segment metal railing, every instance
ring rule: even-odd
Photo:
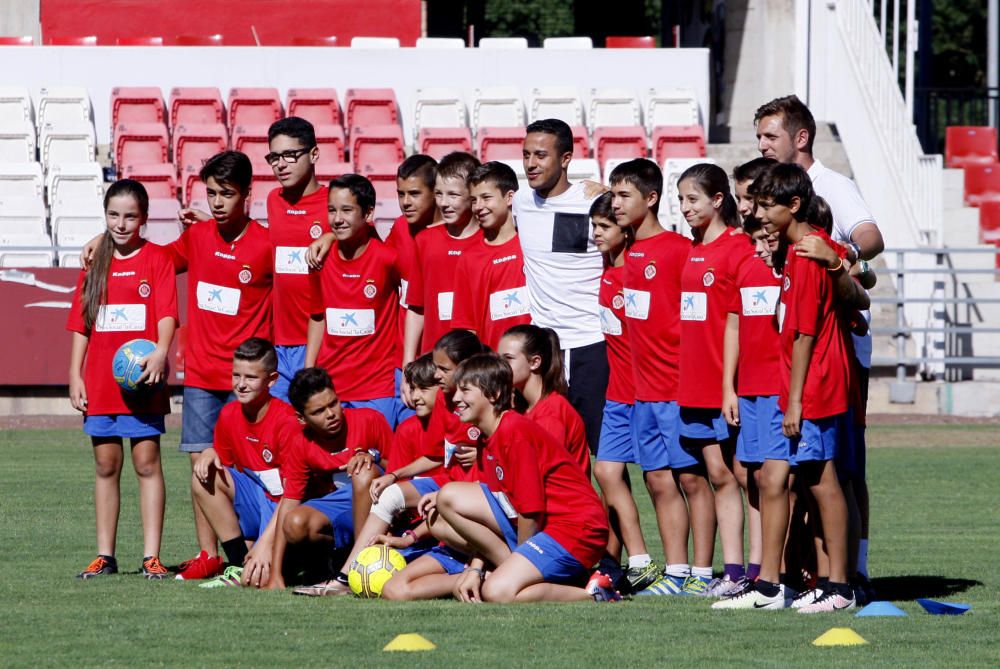
[[[917,88],[915,95],[915,120],[918,134],[924,151],[928,153],[943,153],[945,141],[945,127],[950,126],[985,126],[1000,127],[1000,89],[996,88]]]

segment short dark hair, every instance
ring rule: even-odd
[[[350,191],[356,200],[359,206],[366,215],[370,212],[374,210],[376,202],[376,193],[373,185],[367,178],[361,175],[352,173],[348,173],[331,180],[328,187],[330,191],[337,189],[345,189]]]
[[[408,179],[412,177],[418,177],[429,189],[433,190],[437,173],[438,162],[430,156],[423,154],[414,154],[405,159],[399,166],[397,170],[397,179]]]
[[[242,342],[234,351],[233,356],[234,360],[239,360],[251,362],[260,362],[269,374],[277,370],[277,357],[274,345],[268,340],[258,337],[252,337]]]
[[[611,185],[626,183],[635,186],[643,197],[648,197],[650,193],[656,192],[658,196],[657,202],[650,208],[654,213],[658,213],[659,204],[663,196],[663,175],[661,170],[653,161],[643,158],[638,158],[618,164],[612,171],[608,180]]]
[[[435,343],[433,350],[443,352],[451,362],[457,364],[476,354],[488,352],[489,350],[479,339],[475,333],[465,329],[453,329],[446,333]]]
[[[290,384],[288,392],[289,402],[298,413],[303,413],[305,406],[313,396],[327,389],[334,390],[333,382],[327,370],[321,367],[309,367],[297,371]]]
[[[452,152],[445,156],[438,162],[436,176],[443,179],[452,178],[456,178],[466,182],[469,176],[474,170],[480,166],[480,162],[476,157],[469,153],[465,152]]]
[[[499,413],[511,408],[513,403],[513,375],[510,365],[496,354],[490,353],[476,354],[462,362],[455,371],[453,379],[456,387],[466,385],[478,388],[486,397],[491,399],[495,411]]]
[[[317,145],[314,127],[310,122],[305,119],[298,117],[290,116],[271,123],[268,132],[268,141],[271,142],[278,136],[283,135],[298,140],[303,148],[311,149]]]
[[[803,129],[807,130],[808,138],[805,151],[811,155],[816,132],[816,125],[814,117],[806,105],[795,95],[776,98],[762,105],[756,110],[754,118],[754,125],[757,126],[760,120],[768,116],[778,115],[782,117],[782,125],[789,134],[793,136]]]
[[[431,353],[427,353],[420,356],[406,365],[403,371],[405,379],[410,386],[414,386],[422,388],[431,388],[438,385],[435,375],[436,370]]]
[[[517,175],[509,165],[498,161],[490,161],[481,165],[471,172],[467,180],[469,187],[485,183],[490,183],[497,187],[503,194],[518,190]]]
[[[253,170],[251,161],[244,153],[230,150],[219,153],[213,156],[206,161],[199,173],[201,181],[207,183],[209,178],[213,178],[220,184],[229,184],[235,187],[244,194],[249,191],[252,182]]]
[[[556,139],[556,149],[560,156],[574,151],[574,140],[571,128],[568,124],[559,119],[550,118],[548,119],[540,119],[528,125],[526,129],[526,134],[539,133],[554,135]]]
[[[759,157],[737,166],[733,169],[733,178],[735,182],[753,181],[769,166],[778,163],[774,158]]]
[[[800,207],[794,218],[800,221],[806,220],[808,211],[812,200],[815,195],[811,180],[807,172],[800,165],[793,163],[786,164],[776,163],[764,170],[749,187],[748,191],[758,199],[765,197],[772,198],[775,203],[787,206],[791,204],[791,200],[797,196],[800,200]]]
[[[609,191],[602,194],[594,200],[590,207],[589,214],[591,218],[597,217],[612,221],[616,219],[612,208],[613,194]]]

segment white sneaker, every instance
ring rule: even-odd
[[[789,608],[798,609],[812,604],[824,594],[823,590],[818,588],[814,588],[809,590],[805,590],[798,594],[792,601]]]
[[[804,614],[834,612],[842,610],[848,610],[856,608],[856,603],[853,597],[847,598],[833,591],[828,591],[824,593],[812,603],[798,608],[798,613]]]
[[[741,588],[742,580],[738,581],[734,581],[727,577],[713,579],[709,584],[706,596],[716,598],[724,598],[732,595]]]
[[[788,605],[786,592],[784,585],[779,585],[779,591],[774,597],[767,597],[754,587],[750,588],[739,594],[713,603],[712,608],[720,610],[725,609],[785,609]]]

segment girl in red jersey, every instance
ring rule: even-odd
[[[500,340],[497,353],[512,367],[514,388],[526,404],[525,415],[544,428],[567,450],[589,479],[590,473],[590,457],[584,424],[581,417],[565,397],[567,389],[561,351],[558,336],[553,330],[530,324],[521,324],[508,329]]]
[[[72,407],[84,413],[84,430],[91,438],[96,465],[95,500],[98,555],[78,577],[84,579],[117,572],[115,549],[120,500],[120,476],[123,463],[123,440],[129,437],[134,468],[139,479],[141,513],[144,531],[144,556],[140,570],[147,579],[161,579],[169,574],[159,560],[164,510],[165,488],[160,460],[159,437],[164,431],[164,415],[169,412],[169,397],[165,386],[167,353],[177,325],[178,316],[173,265],[164,251],[140,237],[139,232],[148,215],[148,196],[142,184],[128,179],[115,182],[107,191],[104,201],[107,228],[89,271],[81,272],[67,325],[73,333],[69,382]],[[141,362],[144,371],[138,382],[148,388],[135,393],[126,393],[114,382],[111,363],[119,346],[136,337],[155,341],[156,349]]]
[[[740,488],[733,471],[734,435],[722,414],[723,344],[728,307],[735,284],[737,267],[753,253],[746,237],[739,228],[737,204],[730,191],[728,177],[723,169],[715,165],[704,163],[687,168],[678,181],[681,210],[695,237],[681,275],[681,328],[679,378],[680,434],[686,448],[700,453],[715,493],[715,504],[725,566],[724,579],[706,588],[705,595],[721,594],[718,590],[738,581],[745,575],[743,563],[743,502]]]

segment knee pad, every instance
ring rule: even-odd
[[[387,523],[391,524],[398,513],[405,509],[405,501],[403,492],[398,484],[393,484],[384,489],[380,494],[378,502],[373,505],[371,511],[375,516]]]

